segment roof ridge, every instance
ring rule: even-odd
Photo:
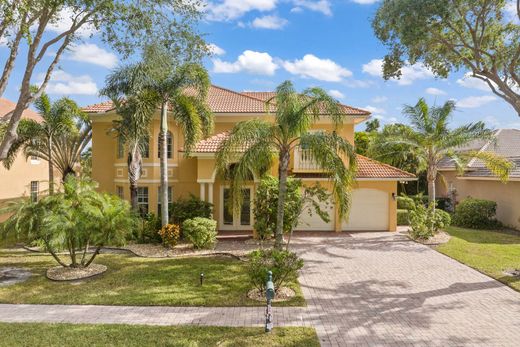
[[[223,87],[215,85],[212,84],[211,86],[216,88],[230,92],[234,94],[236,94],[253,100],[262,102],[263,104],[263,101],[257,98],[244,94],[240,92],[234,91],[230,89]]]
[[[393,166],[379,161],[372,158],[367,157],[363,155],[359,154],[356,153],[356,157],[357,156],[364,158],[368,160],[384,166],[398,171],[402,173],[416,177],[416,175],[398,168]]]

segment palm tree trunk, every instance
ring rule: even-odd
[[[54,193],[54,169],[52,153],[53,147],[52,134],[48,139],[48,168],[49,188],[49,195],[53,195]]]
[[[430,166],[427,171],[428,191],[428,199],[429,203],[434,202],[436,197],[436,193],[435,190],[436,186],[435,182],[437,174],[437,171],[435,167]]]
[[[289,149],[285,148],[280,149],[279,161],[280,159],[279,170],[279,190],[277,212],[277,221],[275,233],[275,242],[274,247],[277,249],[282,249],[283,245],[283,230],[284,214],[285,202],[287,187],[287,175],[290,157]]]
[[[161,213],[161,225],[163,226],[167,225],[169,221],[168,210],[168,192],[167,159],[167,136],[168,130],[167,117],[168,101],[164,101],[161,108],[160,133],[160,191]]]
[[[138,143],[136,142],[132,147],[131,152],[128,153],[127,163],[128,169],[128,174],[130,190],[131,204],[132,210],[138,212],[137,187],[137,182],[141,175],[142,160]]]

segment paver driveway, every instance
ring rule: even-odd
[[[317,330],[323,345],[346,345],[445,346],[520,346],[520,293],[466,266],[423,245],[410,241],[403,235],[396,233],[358,233],[348,237],[332,237],[300,238],[293,244],[305,260],[305,267],[300,280],[308,305],[310,318]]]
[[[306,261],[299,281],[309,306],[303,308],[279,307],[274,308],[275,325],[296,326],[315,326],[323,346],[520,346],[520,293],[425,246],[415,243],[398,233],[343,233],[317,237],[294,237],[291,245]],[[130,324],[168,325],[189,324],[225,326],[262,326],[263,307],[153,307],[54,305],[0,305],[0,321],[9,322],[125,323]]]

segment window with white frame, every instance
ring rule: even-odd
[[[166,138],[167,144],[167,158],[170,159],[172,158],[173,150],[173,137],[171,132],[169,130],[167,134],[167,140]],[[158,157],[160,158],[161,149],[161,145],[160,136],[159,134],[158,141]]]
[[[30,186],[30,193],[31,201],[33,202],[37,202],[38,198],[39,188],[39,182],[37,181],[31,181]]]
[[[142,216],[148,213],[149,209],[149,194],[148,187],[138,187],[137,190],[137,201],[139,210]]]

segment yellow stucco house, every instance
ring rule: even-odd
[[[222,140],[226,138],[228,132],[239,121],[260,117],[267,119],[273,116],[266,114],[265,101],[275,94],[271,92],[237,92],[212,85],[209,92],[207,101],[215,117],[215,125],[214,134],[198,143],[188,159],[182,151],[183,139],[181,131],[172,120],[169,125],[170,133],[168,144],[168,168],[169,192],[172,199],[192,194],[214,204],[214,218],[218,221],[218,230],[243,231],[253,229],[253,214],[251,210],[257,179],[244,188],[246,198],[242,210],[234,215],[229,213],[226,182],[215,174],[215,154]],[[330,231],[357,230],[396,230],[396,205],[397,183],[401,181],[416,180],[414,175],[359,155],[357,178],[349,221],[340,220],[332,204],[330,213],[331,219],[330,223],[325,223],[315,214],[302,213],[302,221],[296,230]],[[92,151],[93,160],[92,167],[93,179],[99,182],[100,190],[116,194],[125,199],[130,197],[127,173],[126,153],[123,146],[114,135],[107,132],[118,117],[110,101],[84,107],[84,111],[89,113],[93,126]],[[151,128],[151,139],[143,160],[143,174],[138,184],[138,201],[142,208],[154,213],[158,212],[159,172],[159,150],[158,146],[159,126],[159,110]],[[328,182],[305,151],[296,149],[292,156],[291,174],[302,179],[307,184],[319,181],[326,187]],[[355,125],[366,120],[370,116],[369,112],[349,106],[343,106],[348,118],[339,131],[342,136],[353,143]],[[331,122],[324,117],[315,125],[315,129],[332,130]],[[275,167],[272,174],[276,175]]]
[[[26,159],[24,154],[20,153],[14,161],[9,171],[0,163],[0,206],[9,201],[25,196],[36,200],[42,194],[48,190],[48,162],[35,158],[30,158]],[[16,103],[0,97],[0,121],[8,121],[10,112],[15,109]],[[22,117],[35,120],[40,121],[41,117],[35,112],[27,108],[23,113]],[[6,219],[8,215],[0,215],[0,222]]]

